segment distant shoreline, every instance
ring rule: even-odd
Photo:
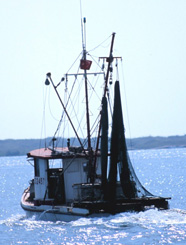
[[[151,136],[147,137],[143,137],[131,139],[127,139],[127,145],[129,150],[146,149],[156,149],[175,148],[182,148],[186,147],[186,135],[182,135],[184,136],[177,136],[159,137],[161,136],[153,137]]]
[[[155,149],[176,148],[181,148],[186,147],[186,135],[182,136],[177,136],[159,137],[161,136],[154,137],[150,136],[148,137],[143,137],[130,139],[126,139],[128,150],[136,150]],[[41,139],[12,139],[0,140],[0,157],[3,156],[21,156],[25,155],[30,151],[41,147],[45,147],[45,145],[49,146],[48,145],[52,138]],[[75,145],[78,145],[78,143],[75,139],[71,139],[71,143],[73,140]],[[66,143],[66,139],[62,139],[65,141]]]

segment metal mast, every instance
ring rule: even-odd
[[[112,54],[113,52],[113,47],[114,43],[115,33],[112,34],[112,39],[110,49],[109,57],[107,59],[108,63],[107,71],[105,80],[105,84],[103,96],[104,98],[106,95],[106,94],[108,86],[108,82],[109,74],[111,70],[111,65],[113,61],[114,58]],[[99,143],[101,128],[101,124],[100,124],[98,132],[97,144],[96,149],[96,153],[98,150]],[[99,57],[101,58],[105,58],[107,57]]]
[[[85,85],[85,91],[86,107],[86,113],[87,129],[88,146],[88,150],[90,154],[91,149],[91,145],[90,128],[90,122],[89,109],[88,92],[87,75],[87,71],[85,67],[84,71]],[[84,28],[84,36],[82,32],[82,37],[83,53],[83,60],[86,62],[86,33],[85,25],[86,23],[86,18],[83,18]]]
[[[86,117],[87,129],[88,147],[88,159],[89,163],[88,168],[88,178],[92,184],[94,180],[93,162],[93,154],[91,144],[90,126],[89,106],[88,95],[88,89],[87,72],[87,63],[88,61],[86,59],[87,54],[86,47],[86,30],[85,26],[86,22],[86,18],[83,18],[84,29],[84,31],[82,27],[82,39],[83,53],[83,57],[82,61],[84,62],[85,66],[83,69],[84,69],[84,73],[85,89],[86,108]]]
[[[112,37],[110,49],[109,56],[107,59],[106,57],[99,57],[104,59],[106,58],[106,59],[108,63],[107,71],[105,79],[105,84],[103,96],[104,98],[106,95],[106,94],[108,86],[108,82],[109,74],[111,71],[111,65],[113,61],[114,57],[113,56],[113,47],[114,43],[115,33],[112,33]],[[100,136],[101,132],[101,123],[100,123],[98,131],[98,134],[96,148],[95,157],[93,167],[94,172],[95,170],[97,158],[97,154],[99,145]]]

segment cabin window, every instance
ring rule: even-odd
[[[63,168],[63,164],[62,159],[50,159],[49,162],[49,166],[50,170],[52,168]]]

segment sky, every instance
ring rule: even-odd
[[[47,72],[51,72],[54,80],[57,84],[81,51],[82,46],[81,39],[81,15],[87,18],[86,30],[87,42],[87,49],[94,47],[113,33],[116,32],[114,51],[117,55],[122,56],[127,106],[127,113],[123,112],[126,123],[126,137],[133,138],[137,137],[182,135],[186,134],[186,29],[185,0],[104,0],[81,0],[81,12],[79,0],[31,0],[7,0],[0,2],[0,28],[1,32],[0,45],[0,73],[1,77],[0,100],[0,140],[7,139],[31,139],[52,136],[55,131],[57,122],[50,118],[43,136],[42,125],[44,92],[43,87]]]

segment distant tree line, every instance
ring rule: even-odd
[[[48,147],[50,144],[52,147],[52,138],[48,138],[44,139],[18,139],[20,140],[14,139],[0,140],[0,156],[19,156],[26,155],[29,151],[43,147]],[[178,136],[160,137],[150,137],[152,136],[146,137],[136,138],[130,139],[126,139],[128,149],[131,150],[149,149],[168,148],[186,147],[186,135],[182,136]],[[75,146],[79,145],[77,139],[72,138],[71,140],[71,144]],[[57,140],[63,141],[65,146],[66,146],[67,139],[60,139],[58,138]]]

